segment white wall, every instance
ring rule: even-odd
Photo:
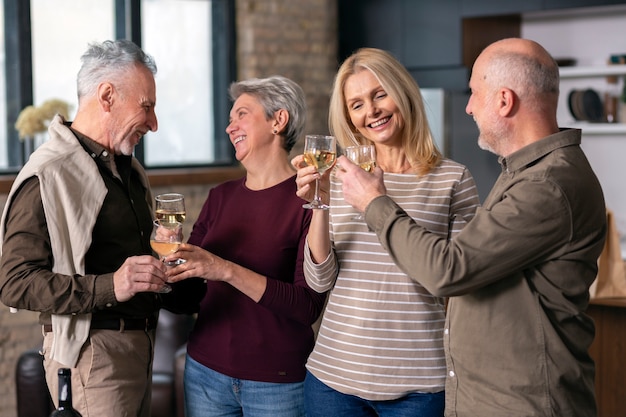
[[[539,42],[556,58],[575,57],[579,66],[605,66],[611,54],[626,54],[626,6],[617,6],[580,9],[572,13],[534,13],[523,16],[521,36]],[[624,182],[626,175],[626,133],[598,134],[586,133],[583,127],[583,148],[602,184],[608,209],[614,210],[618,228],[624,240],[626,236],[626,186]],[[607,84],[606,77],[588,78],[562,79],[558,115],[560,126],[568,126],[573,120],[566,103],[567,96],[573,88],[594,88],[602,97],[604,92],[620,90],[620,85]]]

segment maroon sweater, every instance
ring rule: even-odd
[[[215,371],[235,378],[269,382],[298,382],[304,380],[305,370],[304,364],[314,344],[314,335],[311,327],[322,311],[326,295],[317,293],[306,284],[303,272],[303,249],[312,213],[302,208],[303,201],[296,196],[295,177],[291,178],[267,190],[253,191],[245,187],[245,179],[230,181],[212,189],[194,226],[189,242],[267,277],[267,289],[258,304],[227,283],[209,281],[206,285],[206,292],[202,298],[196,324],[188,342],[188,353],[193,359]],[[192,288],[185,294],[189,302],[203,293]]]

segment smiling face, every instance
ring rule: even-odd
[[[154,77],[148,68],[139,65],[132,69],[120,86],[115,103],[111,108],[111,123],[109,129],[110,147],[114,153],[130,156],[143,135],[150,131],[155,131],[159,128],[155,112],[156,92]]]
[[[402,140],[403,119],[397,106],[393,99],[389,96],[373,73],[368,70],[362,70],[348,77],[344,86],[344,95],[346,105],[351,122],[361,135],[377,144],[384,144],[390,146],[401,146]]]
[[[238,161],[242,162],[245,158],[251,154],[253,150],[263,144],[270,143],[273,137],[272,132],[272,124],[273,120],[267,119],[264,109],[259,100],[249,94],[242,94],[235,101],[230,112],[229,124],[226,129],[226,131],[235,149],[235,156]]]
[[[475,62],[469,84],[471,94],[466,107],[466,113],[472,116],[479,130],[478,144],[481,149],[489,151],[500,156],[500,148],[507,138],[507,128],[505,122],[498,114],[497,90],[486,81],[485,73],[486,59],[482,55]]]

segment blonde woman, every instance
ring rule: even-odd
[[[355,210],[344,201],[340,182],[328,171],[321,178],[322,198],[331,205],[330,210],[314,210],[305,248],[305,276],[308,284],[319,293],[331,291],[315,347],[307,362],[307,376],[305,380],[305,408],[309,417],[324,416],[443,416],[446,366],[443,344],[443,330],[445,318],[444,300],[432,295],[397,266],[364,221],[354,220]],[[417,222],[433,232],[451,239],[473,216],[479,201],[474,181],[467,168],[442,156],[433,141],[419,87],[403,66],[390,54],[382,50],[368,48],[357,51],[343,62],[336,76],[330,102],[329,129],[343,147],[355,144],[371,144],[375,146],[378,169],[382,169],[388,194]],[[306,200],[312,200],[314,180],[318,177],[313,167],[307,167],[301,155],[291,161],[297,169],[297,195]]]

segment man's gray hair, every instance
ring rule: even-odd
[[[113,41],[109,40],[99,43],[90,43],[86,52],[81,56],[82,65],[77,77],[77,90],[79,101],[82,97],[94,95],[97,87],[101,82],[113,78],[122,78],[125,72],[137,65],[142,65],[149,69],[153,75],[157,73],[157,68],[154,59],[133,42],[128,40],[121,39]]]
[[[529,106],[533,107],[537,111],[543,111],[543,107],[546,96],[558,97],[559,91],[559,73],[558,66],[554,60],[540,60],[528,55],[515,52],[501,51],[496,53],[489,63],[488,76],[488,81],[492,88],[506,87],[511,89],[521,98],[527,100]]]

